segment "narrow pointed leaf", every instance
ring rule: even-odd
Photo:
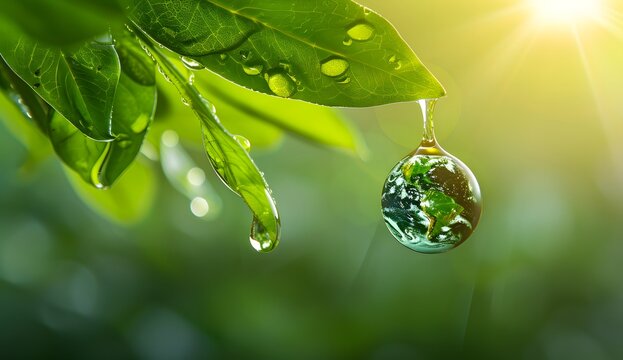
[[[228,187],[242,198],[251,210],[254,218],[251,228],[251,243],[257,251],[266,252],[275,248],[279,242],[280,234],[280,221],[277,209],[269,188],[263,176],[243,146],[223,127],[211,103],[202,97],[200,93],[181,74],[165,55],[143,34],[138,29],[135,34],[148,46],[155,59],[182,96],[187,102],[201,122],[206,152],[211,163],[218,175]]]
[[[390,23],[379,15],[349,0],[310,0],[302,1],[280,0],[130,0],[130,16],[134,22],[158,42],[176,52],[194,59],[220,75],[242,86],[272,95],[302,100],[323,105],[357,107],[369,106],[443,96],[445,90],[424,66]]]
[[[17,32],[7,25],[0,27],[5,32],[0,39],[0,53],[11,68],[18,75],[58,112],[65,117],[84,134],[96,140],[110,140],[114,138],[111,125],[112,110],[116,89],[120,74],[119,60],[112,44],[108,43],[91,42],[87,43],[75,51],[64,51],[57,48],[47,47]]]

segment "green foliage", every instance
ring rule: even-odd
[[[95,208],[116,220],[137,221],[145,211],[140,202],[150,203],[152,184],[132,195],[132,187],[139,188],[147,175],[124,174],[142,149],[149,145],[152,159],[157,158],[162,136],[170,130],[183,141],[206,152],[211,164],[222,181],[246,202],[253,214],[251,242],[258,251],[272,250],[279,241],[280,224],[276,206],[266,181],[249,154],[248,138],[255,148],[273,146],[286,132],[311,142],[357,154],[363,149],[357,134],[335,110],[317,105],[359,107],[443,96],[444,90],[388,22],[379,15],[349,0],[319,1],[217,0],[122,0],[118,2],[75,0],[27,0],[3,5],[0,21],[0,88],[23,115],[22,119],[8,119],[11,127],[28,147],[40,147],[40,137],[28,127],[37,127],[49,140],[58,156],[82,183],[71,180],[78,193]],[[218,206],[219,200],[210,191],[186,187],[181,181],[185,171],[195,170],[187,160],[184,167],[163,163],[163,169],[170,182],[188,198],[209,198]],[[104,193],[83,189],[87,183],[97,188],[114,188]],[[160,155],[172,161],[170,149],[161,149]],[[155,78],[156,67],[164,75],[162,83]],[[200,119],[199,125],[191,126],[190,116]],[[121,209],[124,202],[130,204],[127,212]],[[132,32],[120,26],[125,22]]]
[[[324,105],[358,107],[429,98],[437,98],[444,95],[443,88],[421,63],[413,52],[389,23],[379,15],[349,0],[330,1],[248,0],[225,1],[221,0],[131,0],[131,19],[157,41],[177,53],[191,58],[233,82],[261,92],[288,98],[293,98]]]

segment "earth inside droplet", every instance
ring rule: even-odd
[[[468,167],[456,158],[437,147],[422,147],[398,163],[390,173],[385,183],[382,196],[382,209],[385,222],[392,235],[402,244],[415,251],[428,254],[445,252],[458,246],[468,238],[477,226],[481,213],[481,196],[479,186],[475,177]]]

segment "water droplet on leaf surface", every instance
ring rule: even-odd
[[[399,162],[391,171],[384,185],[381,203],[385,222],[392,235],[404,246],[421,253],[442,253],[459,246],[473,233],[479,221],[482,208],[482,201],[478,182],[469,168],[458,159],[444,150],[437,142],[434,134],[433,113],[436,100],[424,100],[420,102],[423,111],[425,132],[420,147]]]
[[[233,135],[234,139],[243,147],[245,151],[249,152],[251,148],[251,144],[250,140],[245,137],[241,135]]]
[[[320,68],[323,75],[330,77],[338,77],[343,76],[347,72],[350,67],[350,65],[348,61],[344,59],[337,57],[331,57],[322,61]]]
[[[267,82],[270,89],[274,94],[281,97],[288,98],[292,96],[297,91],[297,87],[295,83],[290,76],[283,72],[277,71],[267,75]]]
[[[373,37],[375,33],[375,29],[372,25],[365,21],[361,21],[349,27],[347,31],[347,36],[356,41],[368,41]]]
[[[257,64],[255,65],[243,65],[243,70],[247,75],[254,76],[259,75],[262,73],[264,66],[261,64]]]
[[[190,70],[200,70],[204,69],[204,66],[199,62],[191,58],[186,57],[182,56],[181,60],[185,67],[189,69]]]

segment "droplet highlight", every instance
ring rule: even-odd
[[[257,64],[253,65],[244,65],[242,66],[243,70],[247,75],[254,76],[260,75],[262,73],[264,66],[261,64]]]
[[[248,152],[251,148],[251,144],[250,140],[245,137],[241,135],[233,135],[234,139],[242,146],[244,150]]]

